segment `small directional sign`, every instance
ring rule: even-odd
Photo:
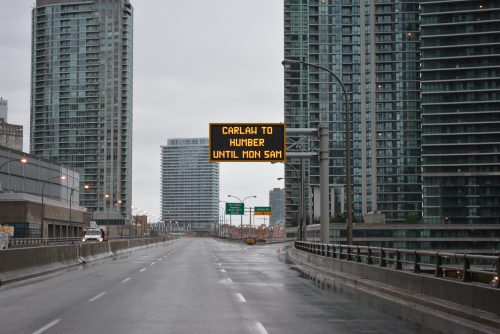
[[[231,215],[244,215],[244,204],[242,203],[226,203],[226,214]]]
[[[272,215],[272,212],[271,207],[255,207],[254,210],[254,215]]]

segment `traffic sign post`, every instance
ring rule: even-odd
[[[229,215],[244,215],[244,203],[230,203],[226,202],[226,214]]]

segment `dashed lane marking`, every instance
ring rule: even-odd
[[[43,333],[43,332],[57,324],[62,319],[56,319],[43,327],[32,333],[35,334],[39,334]]]
[[[257,322],[256,323],[256,327],[259,334],[268,334],[267,330],[265,328],[262,324],[263,323]]]
[[[93,302],[98,299],[105,295],[106,293],[107,292],[103,292],[99,294],[88,300],[89,302]]]
[[[125,283],[130,280],[132,279],[130,277],[125,279],[120,283]]]
[[[245,303],[246,301],[246,300],[242,294],[240,293],[236,293],[236,295],[239,301]]]
[[[139,271],[142,272],[146,270],[146,268],[143,268]]]

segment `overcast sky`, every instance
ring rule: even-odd
[[[283,122],[283,70],[281,64],[283,57],[283,4],[281,0],[131,0],[134,7],[134,111],[133,156],[133,205],[156,215],[160,214],[160,145],[166,145],[167,138],[208,137],[208,123],[213,122]],[[0,0],[0,96],[9,101],[9,123],[24,125],[24,151],[29,151],[31,32],[31,10],[35,0]],[[275,187],[283,187],[283,182],[276,179],[283,176],[283,165],[266,163],[220,163],[220,198],[226,200],[229,193],[241,198],[251,195],[259,196],[246,202],[253,206],[268,205],[268,191]]]

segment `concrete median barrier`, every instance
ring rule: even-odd
[[[22,248],[17,248],[4,250],[0,250],[0,285],[21,280],[30,278],[83,264],[89,262],[107,258],[167,242],[168,238],[150,238],[146,239],[114,240],[104,242],[86,243],[58,246],[53,246]]]
[[[113,256],[113,254],[110,250],[109,242],[100,242],[98,243],[84,243],[80,244],[80,257],[82,261],[87,262],[107,258]]]
[[[57,246],[26,248],[4,250],[0,251],[0,284],[4,284],[34,277],[81,264],[78,248],[75,244],[68,246]]]

